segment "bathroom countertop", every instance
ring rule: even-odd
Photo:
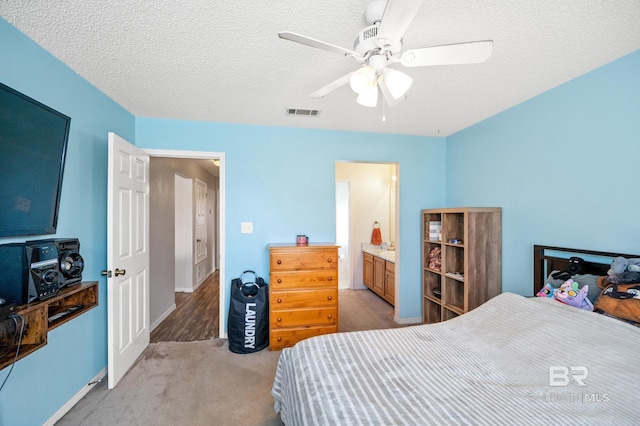
[[[382,249],[379,245],[375,245],[367,243],[362,243],[361,248],[362,246],[362,251],[381,258],[387,261],[395,263],[395,251],[391,251],[387,249]]]

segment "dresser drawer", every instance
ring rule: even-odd
[[[270,286],[272,290],[287,289],[318,288],[319,287],[333,287],[337,288],[338,284],[338,270],[323,270],[321,271],[306,271],[296,272],[272,271],[270,275]]]
[[[334,288],[332,289],[304,290],[302,291],[272,291],[270,294],[270,299],[269,303],[272,310],[285,310],[299,308],[328,307],[337,307],[338,295],[338,290]]]
[[[316,270],[321,269],[337,270],[338,266],[337,251],[335,248],[304,248],[300,249],[288,249],[272,250],[270,258],[270,271],[297,270]]]
[[[278,328],[296,327],[322,325],[337,325],[337,319],[338,308],[305,309],[287,310],[285,311],[273,310],[273,306],[269,320],[271,329]]]
[[[279,350],[285,347],[291,347],[301,340],[318,335],[334,333],[338,331],[336,326],[315,326],[317,327],[301,328],[296,329],[274,330],[270,330],[270,350]]]

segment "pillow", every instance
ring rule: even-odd
[[[602,290],[598,285],[597,281],[600,277],[595,275],[589,274],[577,274],[570,277],[573,281],[578,283],[580,289],[581,288],[588,285],[588,290],[587,297],[592,304],[595,304],[599,297]],[[554,271],[547,277],[546,283],[550,284],[554,289],[559,288],[565,281],[561,279],[555,279],[551,276],[558,271]]]

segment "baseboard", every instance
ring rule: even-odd
[[[420,317],[409,317],[411,318],[406,318],[402,319],[398,318],[393,318],[396,323],[405,325],[418,324],[422,322],[422,318]]]
[[[44,421],[43,426],[53,426],[67,413],[98,383],[106,376],[107,372],[107,368],[106,367],[98,373],[89,383],[82,388],[65,404],[50,418],[45,422]]]
[[[176,305],[174,302],[165,313],[156,320],[150,327],[150,331],[152,331],[164,321],[172,312],[176,310]]]
[[[195,291],[206,279],[205,277],[205,279],[199,282],[196,282],[196,283],[193,287],[190,292],[195,292]]]

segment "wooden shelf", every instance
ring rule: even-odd
[[[91,281],[64,288],[53,297],[44,301],[40,301],[18,307],[15,313],[24,319],[24,328],[19,353],[17,359],[21,359],[34,352],[47,344],[47,332],[83,314],[98,305],[98,281]],[[21,323],[20,317],[15,319],[10,317],[0,322],[0,344],[3,348],[4,356],[0,357],[0,370],[13,363],[17,348],[17,337],[14,342],[14,336],[20,333]],[[56,315],[72,307],[79,307],[75,311],[51,321],[49,320]]]
[[[421,218],[422,234],[422,261],[423,323],[429,323],[443,321],[462,315],[500,293],[501,289],[501,208],[483,208],[463,207],[459,208],[431,209],[423,210]],[[437,271],[429,268],[429,255],[435,247],[441,250],[441,270]],[[430,224],[432,229],[435,222],[441,229],[438,242],[431,239]],[[440,287],[441,299],[434,296],[433,289]],[[459,243],[449,243],[453,239],[462,241]],[[455,272],[463,275],[450,275]]]

